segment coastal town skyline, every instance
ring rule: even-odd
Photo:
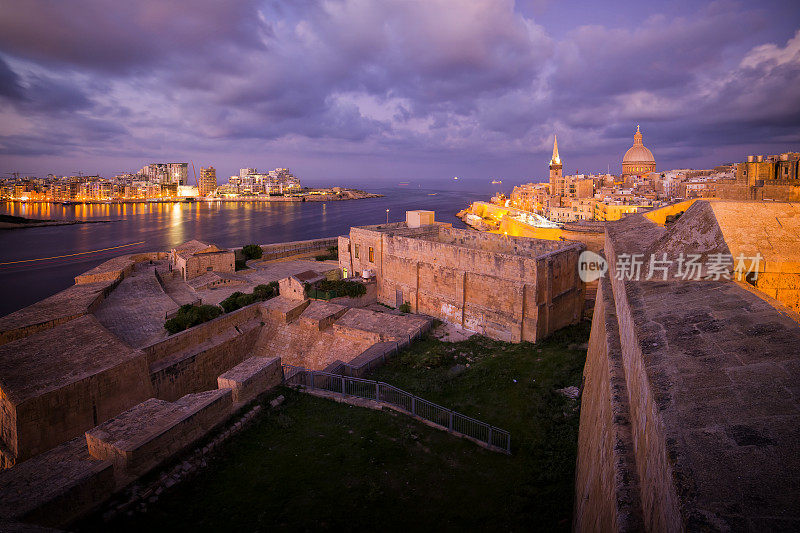
[[[800,62],[800,17],[791,2],[761,2],[756,6],[733,2],[655,6],[615,1],[614,9],[542,2],[432,2],[376,6],[347,1],[294,6],[255,2],[187,11],[180,3],[137,3],[115,18],[88,1],[83,7],[87,17],[48,17],[45,4],[0,7],[0,122],[0,173],[28,175],[119,174],[152,161],[194,161],[197,166],[214,165],[221,176],[233,175],[243,165],[290,167],[311,182],[361,178],[383,183],[412,178],[428,180],[503,178],[522,181],[537,177],[548,157],[554,132],[570,159],[564,173],[618,171],[615,167],[636,125],[641,124],[663,168],[705,168],[743,160],[747,155],[797,151],[798,69]],[[48,21],[59,19],[65,24],[57,32]]]

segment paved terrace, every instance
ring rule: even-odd
[[[167,336],[164,324],[167,312],[173,311],[179,306],[164,291],[155,275],[155,268],[165,268],[166,261],[157,261],[152,264],[146,262],[137,264],[133,270],[111,293],[100,305],[94,314],[102,324],[130,346],[139,347],[149,344]]]

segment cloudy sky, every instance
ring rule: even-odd
[[[110,2],[99,0],[0,0],[0,174],[97,173],[111,175],[155,161],[193,161],[197,167],[213,164],[224,178],[243,165],[266,169],[286,165],[307,182],[428,180],[499,177],[516,182],[545,176],[554,131],[557,135],[566,172],[616,170],[638,124],[661,169],[708,166],[742,159],[748,154],[800,150],[800,12],[796,0],[645,2],[641,0],[528,0],[308,0],[220,2],[215,0]]]

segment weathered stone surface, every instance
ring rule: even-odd
[[[294,321],[306,308],[310,304],[310,300],[299,300],[278,296],[260,304],[261,312],[265,319],[279,322],[288,323]]]
[[[120,484],[127,479],[141,475],[192,443],[230,416],[232,401],[232,392],[229,388],[186,395],[172,403],[151,398],[85,433],[89,454],[94,458],[110,461],[114,466],[115,476]]]
[[[2,519],[18,520],[46,526],[60,526],[90,511],[115,488],[111,462],[95,459],[89,456],[85,438],[77,437],[33,459],[23,462],[12,469],[0,472],[0,530],[6,531],[3,527]]]
[[[176,303],[164,290],[156,276],[155,269],[164,266],[164,260],[152,263],[146,262],[135,265],[113,291],[97,307],[94,313],[100,323],[132,347],[140,347],[166,337],[167,333],[164,324],[167,313],[176,309]]]
[[[496,339],[518,342],[522,340],[534,341],[580,319],[583,309],[583,283],[577,278],[577,259],[584,246],[578,243],[524,238],[453,229],[444,223],[411,228],[402,223],[375,226],[353,227],[346,242],[340,239],[340,267],[351,273],[373,272],[377,280],[377,297],[379,302],[395,307],[407,302],[413,311],[440,318]]]
[[[604,469],[613,469],[617,476],[627,468],[596,452],[601,433],[615,426],[596,422],[601,411],[627,404],[644,530],[768,530],[779,525],[786,530],[800,528],[800,486],[793,481],[800,478],[800,458],[796,444],[800,431],[800,410],[798,349],[800,337],[797,315],[748,286],[732,281],[624,281],[614,278],[610,281],[620,340],[619,350],[603,349],[595,343],[595,320],[585,374],[584,407],[593,412],[582,413],[576,492],[576,530],[622,528],[608,521],[618,504],[600,481]],[[701,233],[715,235],[735,255],[752,236],[760,232],[727,233],[736,205],[698,202],[690,208],[695,212],[668,230],[636,215],[607,227],[606,252],[613,273],[618,254],[667,249],[692,253],[713,250],[714,240],[686,239],[701,221],[710,223]],[[604,380],[614,381],[616,352],[625,384],[606,399],[599,393]],[[758,224],[759,216],[743,216],[737,224]],[[773,206],[784,214],[797,208],[787,204]],[[600,474],[592,474],[592,458],[600,463]],[[768,241],[766,248],[781,249]],[[755,208],[748,204],[745,215]]]
[[[132,405],[152,396],[152,389],[148,380],[144,355],[121,342],[92,316],[87,315],[28,337],[0,346],[0,441],[13,458],[12,462],[24,460],[78,435]]]
[[[105,294],[113,288],[111,282],[99,282],[82,285],[76,285],[20,310],[0,318],[0,345],[29,336],[35,333],[45,330],[87,314],[104,298]]]
[[[219,388],[228,388],[232,390],[233,403],[246,403],[281,383],[283,377],[280,357],[265,358],[261,357],[251,357],[219,376],[218,381]]]

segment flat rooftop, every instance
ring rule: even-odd
[[[98,282],[79,285],[73,285],[67,289],[24,308],[0,318],[0,332],[4,332],[25,327],[49,322],[88,313],[89,308],[101,295],[104,289],[108,286],[109,282]]]
[[[122,362],[141,356],[139,352],[125,344],[100,324],[94,316],[86,315],[27,337],[0,346],[0,388],[15,405],[26,400],[69,385],[113,367]]]
[[[536,256],[553,252],[576,245],[576,241],[558,241],[511,236],[493,233],[479,232],[473,230],[452,228],[450,224],[438,223],[413,228],[409,228],[405,222],[366,226],[359,226],[358,229],[380,232],[394,236],[422,240],[447,245],[487,252],[526,257]]]

